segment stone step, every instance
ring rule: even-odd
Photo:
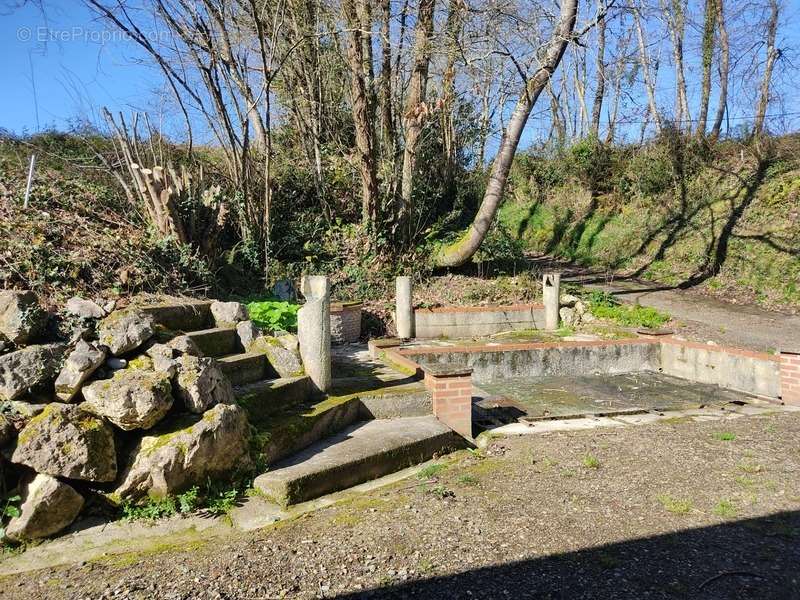
[[[263,423],[280,412],[310,401],[313,390],[309,376],[263,380],[236,386],[234,390],[237,401],[247,412],[252,423],[256,424]]]
[[[255,479],[254,487],[275,503],[286,506],[314,499],[329,493],[339,491],[425,461],[437,454],[443,454],[465,447],[465,441],[433,416],[421,416],[396,419],[383,419],[356,423],[333,436],[312,445],[295,455],[274,465],[270,470]]]
[[[239,353],[242,351],[239,340],[235,327],[222,327],[193,331],[187,334],[197,345],[201,352],[206,356],[217,357],[217,358]]]
[[[270,366],[265,355],[261,353],[242,353],[223,357],[218,360],[223,371],[228,377],[234,386],[239,386],[261,381],[271,376],[275,377],[274,371]]]
[[[142,306],[140,311],[152,316],[156,323],[169,330],[177,332],[185,332],[201,330],[213,325],[213,320],[210,308],[213,301],[194,300],[188,299],[175,299],[164,303]]]

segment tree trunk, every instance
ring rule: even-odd
[[[662,125],[656,102],[655,93],[655,86],[651,75],[650,64],[645,41],[644,33],[639,12],[639,7],[635,6],[633,0],[629,0],[629,5],[632,11],[634,23],[636,31],[639,50],[639,58],[645,84],[651,116],[653,117],[657,134],[661,134]]]
[[[370,97],[365,70],[364,43],[361,26],[363,10],[358,10],[355,3],[369,0],[342,0],[342,7],[349,32],[347,38],[347,58],[351,74],[351,102],[362,191],[362,227],[369,228],[377,219],[377,210],[378,188],[374,138],[371,120],[373,112],[370,103]]]
[[[606,4],[605,0],[598,0],[597,38],[596,71],[596,80],[595,93],[592,111],[591,134],[595,137],[599,137],[599,129],[601,117],[602,107],[605,91],[605,66],[606,24]]]
[[[711,68],[713,63],[716,22],[717,2],[722,0],[705,0],[705,7],[703,36],[701,48],[702,56],[702,84],[700,104],[696,132],[698,136],[704,136],[706,131],[711,87]]]
[[[546,86],[559,64],[568,45],[572,39],[577,13],[577,0],[562,0],[559,20],[554,30],[538,70],[527,81],[502,137],[499,150],[494,160],[484,197],[475,218],[464,236],[458,241],[442,249],[435,258],[437,266],[460,266],[471,258],[481,245],[490,227],[503,196],[508,176],[522,133],[537,99]]]
[[[458,54],[463,20],[462,11],[464,7],[461,0],[450,0],[449,4],[447,20],[445,28],[446,32],[447,60],[445,70],[442,77],[442,102],[441,115],[445,188],[450,199],[455,196],[456,139],[454,120],[455,102],[455,87],[456,61]]]
[[[401,205],[398,220],[405,232],[406,240],[411,238],[411,218],[413,211],[413,188],[417,149],[423,123],[429,112],[425,103],[426,98],[428,74],[432,48],[431,39],[433,32],[433,19],[436,0],[421,0],[418,11],[413,52],[414,62],[410,80],[404,115],[405,144],[403,158],[401,197]]]
[[[396,146],[394,120],[392,112],[392,75],[391,32],[391,0],[381,0],[382,17],[381,22],[381,67],[379,92],[380,112],[380,117],[384,156],[393,157]]]
[[[714,123],[711,133],[711,137],[715,140],[719,138],[723,119],[726,111],[727,103],[727,95],[729,75],[730,53],[730,47],[727,29],[724,17],[724,0],[716,0],[715,5],[717,15],[716,19],[718,24],[719,34],[720,55],[719,76],[720,81],[719,90],[718,106]]]
[[[767,109],[769,103],[770,87],[773,69],[780,52],[776,47],[776,38],[780,7],[779,0],[770,0],[770,16],[767,23],[767,47],[765,68],[760,87],[760,91],[753,131],[754,136],[758,136],[763,132]]]
[[[682,131],[684,122],[689,130],[690,120],[684,66],[684,55],[683,46],[685,31],[685,15],[686,9],[685,0],[669,0],[671,6],[667,7],[666,0],[662,0],[662,7],[667,16],[668,29],[672,44],[673,59],[675,71],[676,98],[675,103],[675,126]]]

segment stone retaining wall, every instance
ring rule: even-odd
[[[489,335],[505,331],[544,328],[544,304],[521,304],[505,306],[457,307],[447,307],[415,310],[415,334],[417,338],[448,338],[471,337]]]

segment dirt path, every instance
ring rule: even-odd
[[[800,461],[796,441],[800,432],[800,412],[712,422],[671,422],[646,426],[600,429],[495,440],[482,457],[464,451],[438,472],[429,468],[426,481],[406,480],[290,522],[196,547],[120,556],[84,565],[8,577],[0,581],[2,598],[348,598],[559,598],[780,599],[800,598]]]
[[[647,282],[610,277],[606,274],[541,259],[536,261],[542,268],[556,267],[563,271],[565,280],[612,293],[621,300],[655,308],[669,313],[676,320],[675,327],[678,333],[690,338],[705,341],[711,340],[721,344],[764,351],[772,351],[783,348],[800,349],[800,316],[770,311],[751,305],[734,304],[718,300],[691,290],[660,286]]]

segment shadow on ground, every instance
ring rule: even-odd
[[[792,511],[754,519],[727,522],[717,525],[617,543],[591,549],[485,567],[458,574],[387,586],[338,598],[551,598],[555,599],[684,598],[709,600],[748,599],[800,599],[800,512]],[[482,548],[476,547],[473,552],[480,553]]]

